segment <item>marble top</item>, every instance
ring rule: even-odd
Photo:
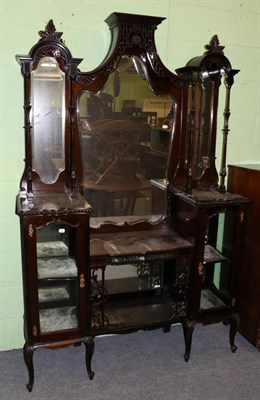
[[[91,257],[100,256],[112,256],[138,255],[138,254],[142,255],[154,253],[162,253],[173,252],[180,249],[187,249],[192,248],[192,244],[187,240],[182,237],[175,232],[169,229],[161,230],[152,230],[128,232],[120,232],[96,234],[90,234],[90,253]]]
[[[172,186],[171,185],[170,190],[178,197],[187,202],[199,206],[213,206],[220,205],[249,203],[249,199],[241,195],[237,194],[233,194],[226,191],[222,192],[214,188],[198,188],[192,189],[192,193],[189,193],[184,190],[179,189]]]

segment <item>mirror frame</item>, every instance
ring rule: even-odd
[[[57,32],[52,19],[46,26],[45,30],[39,32],[40,40],[33,46],[28,55],[17,55],[16,58],[21,67],[21,73],[24,79],[24,121],[25,143],[25,165],[20,184],[20,196],[30,199],[34,198],[34,193],[39,190],[43,191],[56,190],[62,191],[66,190],[73,195],[73,193],[82,192],[81,184],[82,174],[79,139],[75,131],[76,107],[75,99],[73,93],[73,84],[75,76],[77,73],[78,64],[83,60],[78,58],[73,58],[70,51],[65,45],[61,38],[62,32]],[[64,73],[65,87],[64,102],[65,100],[65,134],[64,138],[65,148],[65,168],[59,175],[57,180],[52,183],[44,183],[37,172],[33,170],[32,152],[33,140],[33,136],[32,105],[32,98],[31,75],[37,68],[39,64],[44,57],[49,57],[55,59],[60,70]]]

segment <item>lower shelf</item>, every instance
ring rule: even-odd
[[[78,326],[78,322],[77,318],[76,307],[63,307],[47,309],[40,310],[39,314],[40,320],[40,329],[41,333],[47,333],[72,329],[76,329]]]
[[[157,298],[147,297],[148,298],[137,299],[134,302],[133,299],[124,300],[120,305],[117,301],[107,303],[102,307],[95,307],[92,317],[92,326],[93,330],[101,331],[110,331],[138,327],[138,326],[143,327],[147,325],[153,325],[173,322],[175,319],[186,318],[186,301],[180,301],[176,302],[168,297]]]
[[[187,308],[187,301],[183,300],[176,301],[168,295],[163,296],[150,296],[142,298],[126,299],[120,302],[116,301],[111,301],[99,306],[94,307],[92,313],[92,325],[93,333],[98,332],[109,332],[123,329],[156,325],[162,325],[186,318]],[[40,323],[40,330],[41,334],[74,329],[78,329],[77,310],[75,306],[62,307],[43,309],[39,311]],[[201,301],[200,310],[205,311],[224,307],[227,305],[208,289],[204,289],[201,294]]]

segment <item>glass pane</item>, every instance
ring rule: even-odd
[[[233,245],[235,237],[235,231],[236,215],[228,212],[223,212],[208,218],[208,228],[205,237],[204,263],[202,285],[201,303],[200,305],[201,311],[216,308],[223,307],[230,303],[231,299],[232,266],[233,252]]]
[[[65,104],[65,84],[64,73],[60,70],[57,62],[54,58],[48,57],[44,57],[39,63],[37,68],[31,73],[31,82],[32,108],[31,112],[32,132],[32,169],[37,172],[44,183],[53,183],[58,179],[60,172],[64,170],[65,166],[64,149]]]
[[[174,122],[175,104],[172,98],[168,96],[156,96],[147,82],[145,72],[137,58],[124,57],[121,61],[116,71],[111,74],[103,90],[97,94],[83,93],[79,101],[79,123],[81,138],[82,159],[84,166],[84,180],[85,196],[94,208],[94,216],[97,220],[117,222],[121,223],[125,221],[148,220],[157,221],[165,214],[166,200],[165,180],[169,149]]]
[[[65,225],[57,224],[51,224],[37,230],[37,264],[39,309],[40,333],[45,333],[70,329],[74,329],[78,327],[77,306],[77,286],[78,274],[74,251],[75,246],[71,241],[71,229]]]

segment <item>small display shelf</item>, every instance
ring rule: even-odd
[[[68,257],[47,257],[43,258],[37,258],[38,275],[38,279],[56,278],[75,277],[77,276],[77,269],[75,259]]]
[[[229,259],[225,257],[217,250],[217,249],[212,246],[208,244],[205,245],[204,254],[204,259],[203,263],[205,264],[207,263],[225,261]]]
[[[39,288],[38,292],[39,300],[40,303],[44,303],[54,301],[64,301],[69,300],[69,291],[66,285],[56,284],[56,285],[49,288]]]
[[[202,289],[201,293],[200,306],[200,311],[207,311],[209,310],[219,308],[227,306],[226,305],[219,297],[210,290],[208,289]]]
[[[78,321],[76,311],[76,307],[59,307],[55,308],[40,310],[39,314],[40,322],[40,328],[42,334],[47,333],[58,331],[62,331],[72,329],[77,329],[78,325]]]
[[[49,241],[37,242],[37,257],[42,258],[49,257],[47,258],[54,257],[58,257],[67,256],[69,255],[69,251],[68,247],[63,241],[59,240],[55,240],[53,241]]]

